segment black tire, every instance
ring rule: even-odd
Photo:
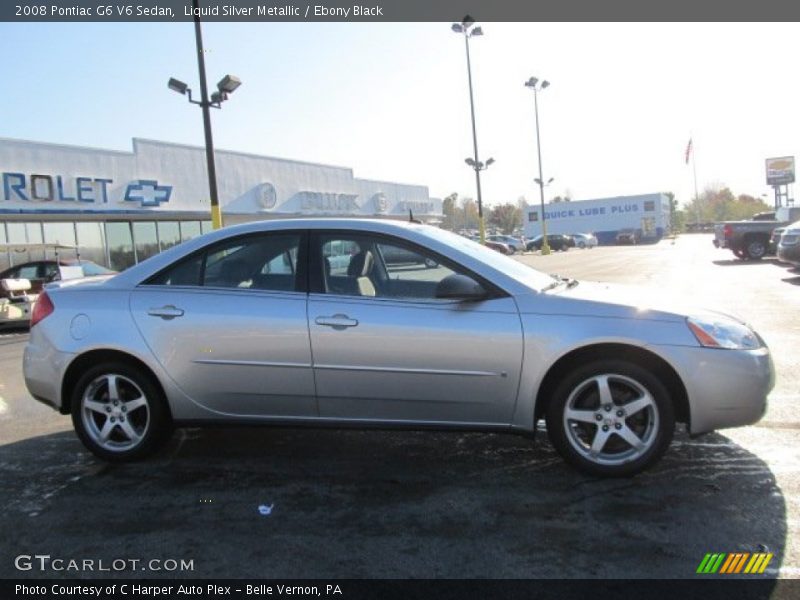
[[[81,442],[95,455],[109,462],[125,462],[144,458],[158,449],[168,438],[172,430],[171,418],[162,392],[149,374],[134,366],[121,362],[107,362],[90,368],[77,382],[71,393],[71,413],[74,428]],[[116,392],[112,393],[112,385]]]
[[[576,245],[578,245],[578,248],[583,249],[587,248],[586,247],[586,243],[584,242],[580,242]]]
[[[626,360],[605,359],[595,361],[578,367],[562,379],[551,398],[546,411],[547,432],[552,444],[564,460],[587,475],[607,477],[626,477],[634,475],[654,465],[662,456],[671,442],[675,424],[673,403],[668,391],[659,379],[646,369]],[[609,411],[601,400],[600,382],[605,376],[611,400]],[[624,439],[631,433],[637,438],[640,449]],[[625,407],[634,402],[642,407],[629,414]],[[567,415],[567,408],[571,409],[569,414],[581,417],[571,420]],[[592,450],[594,442],[600,442],[596,453]]]
[[[767,246],[768,242],[758,236],[757,238],[753,238],[747,239],[745,243],[744,253],[749,260],[759,260],[765,256],[767,252]]]

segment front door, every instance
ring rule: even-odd
[[[457,266],[416,246],[410,247],[398,239],[354,233],[333,232],[319,234],[312,239],[311,252],[317,254],[310,264],[320,264],[319,287],[309,297],[309,321],[320,417],[390,421],[421,421],[435,423],[470,423],[509,424],[517,396],[522,358],[522,329],[514,301],[500,292],[480,302],[436,298],[437,286],[443,279],[456,273],[466,274]]]

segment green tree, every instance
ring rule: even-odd
[[[698,198],[693,199],[686,207],[687,218],[689,222],[709,223],[723,221],[748,219],[758,212],[768,211],[770,207],[760,199],[743,193],[737,197],[728,187],[716,186],[710,186],[705,189]]]
[[[443,199],[442,204],[443,219],[442,223],[442,227],[449,230],[456,230],[462,226],[463,226],[463,218],[459,221],[460,213],[457,202],[458,197],[457,193],[453,193]]]
[[[519,204],[507,203],[493,207],[489,216],[489,223],[500,229],[505,234],[510,234],[522,224],[522,211]]]
[[[477,202],[471,198],[465,198],[461,200],[461,205],[459,214],[456,218],[456,221],[459,225],[456,230],[465,229],[470,229],[477,230],[479,225]]]

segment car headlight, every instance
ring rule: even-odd
[[[762,346],[762,342],[756,333],[747,326],[732,319],[720,315],[687,317],[687,325],[702,346],[710,348],[733,349],[755,349]]]

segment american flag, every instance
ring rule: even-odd
[[[688,164],[692,149],[692,139],[690,138],[685,151],[685,162],[688,166]]]

